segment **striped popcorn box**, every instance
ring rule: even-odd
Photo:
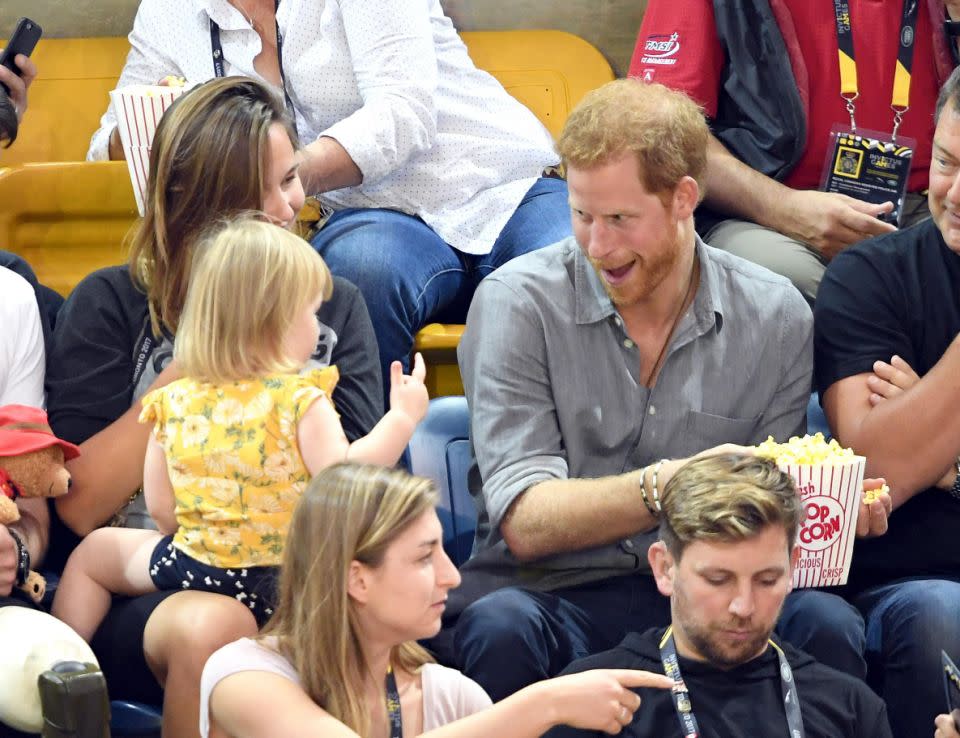
[[[139,212],[144,215],[144,200],[148,178],[151,147],[157,125],[165,110],[188,88],[183,86],[132,85],[110,91],[111,100],[117,117],[119,132]]]
[[[861,456],[845,456],[829,462],[812,464],[778,463],[781,469],[793,477],[802,502],[804,518],[799,531],[797,543],[800,553],[793,579],[794,587],[799,588],[841,585],[847,583],[856,535],[856,525],[863,488],[865,458]]]

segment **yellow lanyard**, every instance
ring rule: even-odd
[[[903,117],[909,108],[909,97],[917,15],[919,8],[920,0],[903,0],[903,9],[900,28],[898,54],[895,69],[891,106],[894,113],[892,138],[895,142],[897,132]],[[851,130],[856,131],[855,110],[854,102],[859,95],[856,64],[849,6],[849,0],[833,0],[836,16],[841,96],[846,101],[846,107],[851,119]]]

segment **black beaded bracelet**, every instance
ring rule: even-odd
[[[8,532],[13,539],[17,547],[17,567],[16,584],[19,586],[26,582],[31,566],[31,560],[29,551],[18,534],[12,529],[8,528]]]

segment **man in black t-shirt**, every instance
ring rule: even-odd
[[[670,598],[671,628],[630,634],[614,649],[573,662],[564,673],[600,668],[632,668],[668,674],[674,681],[673,691],[640,688],[641,705],[623,731],[624,736],[668,738],[693,735],[703,738],[747,738],[804,735],[808,738],[887,738],[891,735],[883,702],[861,681],[818,663],[804,653],[770,638],[791,582],[799,551],[795,544],[802,507],[791,478],[770,460],[732,454],[697,459],[680,469],[667,484],[661,499],[660,540],[649,548],[648,557],[660,592]],[[571,728],[558,728],[547,735],[555,738],[588,734]]]
[[[901,738],[930,734],[935,714],[944,710],[939,650],[960,657],[960,477],[957,472],[960,449],[960,124],[960,72],[955,71],[944,85],[938,103],[928,197],[932,220],[853,246],[832,261],[819,290],[815,316],[815,375],[830,428],[839,441],[867,457],[867,474],[887,478],[894,506],[886,535],[856,544],[847,596],[865,617],[869,678],[887,702],[893,734]]]

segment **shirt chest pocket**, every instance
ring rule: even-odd
[[[683,442],[685,454],[695,453],[722,443],[729,443],[748,445],[754,443],[756,430],[761,420],[760,415],[749,418],[735,418],[696,411],[689,411],[686,421]]]

